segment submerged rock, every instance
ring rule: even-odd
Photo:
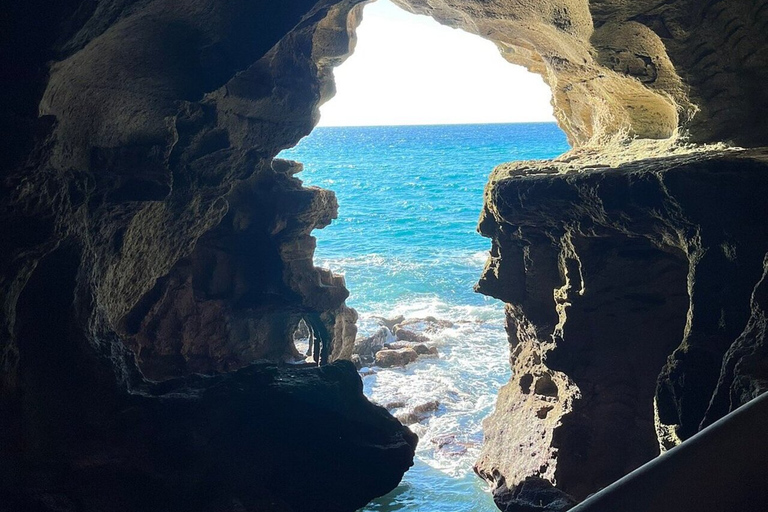
[[[420,404],[406,411],[396,414],[395,416],[402,424],[407,426],[422,422],[430,416],[430,415],[438,410],[440,406],[440,402],[436,400]]]
[[[381,325],[385,327],[391,331],[394,331],[395,326],[399,324],[405,320],[405,318],[402,314],[392,318],[378,317],[373,317],[378,320]]]
[[[437,436],[431,439],[431,443],[435,445],[437,450],[445,455],[454,456],[460,456],[466,454],[469,444],[458,440],[455,434],[445,434],[443,435]]]

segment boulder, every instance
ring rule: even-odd
[[[382,327],[375,333],[368,337],[357,340],[353,349],[353,354],[358,355],[363,362],[372,362],[377,352],[382,349],[387,342],[393,338],[391,331],[386,327]]]
[[[419,355],[438,356],[438,351],[436,347],[427,345],[423,343],[416,343],[410,347]]]
[[[436,412],[440,405],[439,401],[433,400],[435,401],[429,401],[418,405],[407,411],[394,415],[402,424],[406,426],[421,422],[428,418],[430,414]]]
[[[402,323],[405,319],[404,315],[399,315],[392,318],[379,317],[375,317],[379,322],[383,326],[387,328],[391,331],[393,331],[396,325]]]
[[[375,358],[376,365],[385,368],[391,367],[404,366],[414,361],[418,358],[417,352],[411,348],[403,348],[399,349],[388,349],[377,351]]]
[[[421,343],[429,341],[429,338],[426,336],[404,328],[396,328],[394,332],[397,339],[402,341],[417,342]]]

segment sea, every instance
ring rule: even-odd
[[[409,426],[420,437],[415,463],[394,491],[371,502],[362,512],[490,512],[497,510],[485,483],[472,473],[483,439],[482,422],[493,410],[498,389],[509,380],[508,348],[502,303],[473,291],[487,257],[491,242],[477,234],[476,227],[483,203],[483,189],[494,166],[509,161],[552,158],[570,149],[562,131],[553,123],[506,124],[349,127],[320,127],[278,157],[302,162],[305,170],[297,175],[306,185],[334,190],[339,202],[338,218],[330,226],[312,233],[318,239],[314,264],[344,275],[350,294],[347,304],[359,311],[359,336],[368,336],[381,329],[382,321],[402,315],[408,321],[430,318],[427,336],[438,351],[438,357],[423,357],[401,369],[363,368],[361,372],[365,394],[376,403],[401,405],[403,410],[430,403],[420,422]]]

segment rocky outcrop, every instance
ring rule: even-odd
[[[404,471],[411,465],[416,437],[383,409],[370,403],[362,394],[362,384],[351,362],[339,362],[319,368],[294,369],[255,364],[225,375],[186,377],[152,385],[130,395],[105,397],[102,390],[79,394],[77,402],[38,404],[50,430],[30,432],[27,456],[33,451],[38,460],[26,460],[5,476],[2,510],[108,510],[117,512],[206,510],[353,511],[365,505],[371,496],[384,494],[398,483]],[[88,399],[100,401],[97,408],[82,409]],[[334,472],[333,478],[322,477],[332,459]],[[77,385],[78,376],[57,385]],[[15,492],[8,493],[8,478]],[[86,409],[87,419],[78,415]]]
[[[381,326],[373,335],[356,340],[353,350],[352,360],[358,368],[367,373],[367,366],[374,365],[384,368],[405,366],[415,361],[420,357],[438,357],[438,349],[431,342],[436,334],[442,329],[452,326],[451,322],[443,320],[438,320],[433,317],[405,319],[402,315],[393,320],[379,318]]]
[[[328,224],[337,212],[333,192],[304,187],[295,176],[301,165],[273,158],[311,131],[317,118],[317,105],[331,94],[330,69],[349,53],[360,13],[354,2],[292,2],[288,5],[198,0],[184,2],[123,0],[102,2],[63,2],[52,8],[34,1],[15,5],[3,14],[10,27],[1,53],[4,90],[3,149],[0,200],[0,443],[0,501],[15,510],[353,510],[394,487],[410,463],[416,439],[389,414],[365,402],[355,370],[344,364],[304,372],[251,366],[260,359],[278,363],[295,354],[292,333],[303,318],[321,343],[316,359],[323,363],[350,356],[355,336],[355,312],[343,304],[348,293],[342,278],[313,266],[314,240],[309,233]],[[353,469],[348,488],[342,483],[344,468]],[[368,462],[377,468],[362,473],[357,469]]]
[[[730,141],[743,146],[763,146],[767,129],[763,112],[768,104],[768,97],[760,85],[768,72],[768,49],[764,27],[768,19],[768,4],[763,0],[713,1],[681,0],[663,2],[614,0],[548,0],[543,2],[466,0],[393,0],[413,12],[430,15],[442,23],[462,29],[493,41],[507,60],[540,74],[552,89],[555,115],[573,145],[604,146],[607,140],[628,135],[643,138],[668,138],[682,128],[697,142]]]
[[[735,409],[765,389],[765,366],[757,363],[762,346],[764,261],[768,248],[768,228],[763,220],[768,212],[768,158],[764,152],[703,152],[641,160],[615,165],[596,156],[561,161],[502,165],[493,172],[486,193],[486,203],[479,230],[493,240],[493,250],[477,289],[506,301],[514,377],[501,391],[496,411],[485,425],[486,445],[477,466],[478,473],[501,488],[513,488],[531,476],[555,482],[557,489],[580,500],[658,455],[660,447],[668,448],[693,435],[705,424]]]

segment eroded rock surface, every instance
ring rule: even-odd
[[[764,152],[707,153],[655,158],[610,167],[594,156],[574,161],[510,164],[497,167],[486,190],[486,207],[480,223],[481,232],[493,239],[493,248],[478,290],[506,301],[514,376],[502,390],[493,416],[485,423],[486,445],[476,468],[484,478],[511,489],[531,476],[556,482],[557,488],[580,500],[659,454],[659,446],[671,446],[697,432],[704,421],[716,420],[764,390],[766,373],[759,354],[762,347],[764,260],[768,247],[768,227],[764,221],[768,208],[768,159]]]
[[[410,463],[416,439],[389,414],[366,403],[355,370],[344,364],[303,372],[250,366],[261,359],[277,363],[296,355],[292,334],[302,318],[321,341],[316,359],[323,363],[351,356],[357,314],[343,303],[348,293],[341,277],[314,267],[312,230],[326,226],[337,213],[333,192],[301,186],[299,164],[273,159],[310,132],[317,119],[317,105],[332,93],[330,69],[349,54],[360,13],[355,1],[290,3],[129,1],[20,3],[4,11],[2,65],[4,92],[2,182],[0,192],[0,298],[0,502],[17,510],[353,510],[395,486]],[[330,480],[353,468],[349,489],[337,488]],[[363,464],[375,464],[376,470],[358,472]]]
[[[495,42],[506,59],[541,75],[552,89],[555,116],[573,144],[603,145],[607,139],[627,135],[645,138],[667,138],[683,127],[698,142],[732,141],[742,146],[763,146],[768,128],[763,113],[768,106],[768,95],[760,85],[768,72],[768,45],[764,28],[768,20],[768,2],[762,0],[712,1],[680,0],[663,2],[612,0],[513,0],[393,0],[411,11],[432,16],[442,23],[468,31]]]

